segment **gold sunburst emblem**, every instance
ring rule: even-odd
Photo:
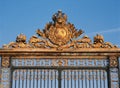
[[[65,38],[65,37],[67,34],[65,30],[63,29],[65,28],[57,28],[55,32],[55,36],[59,39],[61,39]]]
[[[49,36],[48,37],[52,43],[53,42],[55,44],[60,46],[66,44],[70,41],[71,37],[71,33],[69,29],[65,27],[53,27],[51,28],[50,28],[49,32]]]

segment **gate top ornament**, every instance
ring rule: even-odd
[[[82,33],[83,35],[83,30],[77,30],[74,25],[69,22],[67,22],[67,15],[63,13],[61,12],[63,11],[59,11],[53,15],[52,18],[53,22],[48,22],[42,32],[39,28],[36,32],[38,36],[39,37],[35,36],[35,35],[30,38],[28,44],[26,41],[26,36],[23,34],[18,35],[16,39],[16,42],[10,42],[9,44],[5,45],[3,45],[3,48],[49,48],[47,49],[52,48],[61,49],[70,48],[74,48],[72,49],[79,48],[117,48],[117,46],[113,45],[109,42],[104,42],[104,40],[103,36],[102,36],[98,34],[94,37],[94,39],[93,44],[91,40],[88,36],[83,36],[82,38],[78,38]]]

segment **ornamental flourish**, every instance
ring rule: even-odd
[[[61,49],[71,48],[75,49],[76,48],[117,48],[117,46],[113,45],[109,42],[104,42],[104,40],[103,36],[98,34],[94,37],[94,41],[92,42],[90,38],[87,36],[83,36],[81,39],[80,36],[84,33],[81,29],[79,30],[75,28],[74,24],[73,24],[69,22],[67,22],[67,15],[63,13],[61,12],[63,11],[59,11],[53,15],[52,18],[53,21],[46,24],[44,29],[43,30],[43,31],[39,29],[35,31],[37,32],[35,33],[39,36],[33,35],[29,40],[29,42],[26,42],[26,36],[23,34],[18,35],[15,42],[10,42],[9,44],[5,45],[3,45],[3,48],[49,48],[47,49],[52,48],[60,49],[63,50]]]

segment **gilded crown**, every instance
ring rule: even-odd
[[[61,10],[60,10],[52,16],[52,20],[55,22],[62,23],[62,22],[66,22],[67,20],[67,16],[64,12],[63,14]]]

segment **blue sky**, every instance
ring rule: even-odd
[[[46,23],[53,20],[51,20],[52,15],[58,11],[59,10],[61,10],[68,15],[68,21],[72,23],[76,26],[77,29],[82,29],[86,32],[83,34],[87,34],[91,39],[98,33],[102,34],[104,37],[105,41],[108,41],[120,46],[120,0],[0,0],[0,46],[1,48],[3,44],[7,44],[12,41],[15,41],[17,35],[21,33],[25,34],[27,36],[27,40],[33,35],[35,35],[35,32],[38,28],[43,29]]]

